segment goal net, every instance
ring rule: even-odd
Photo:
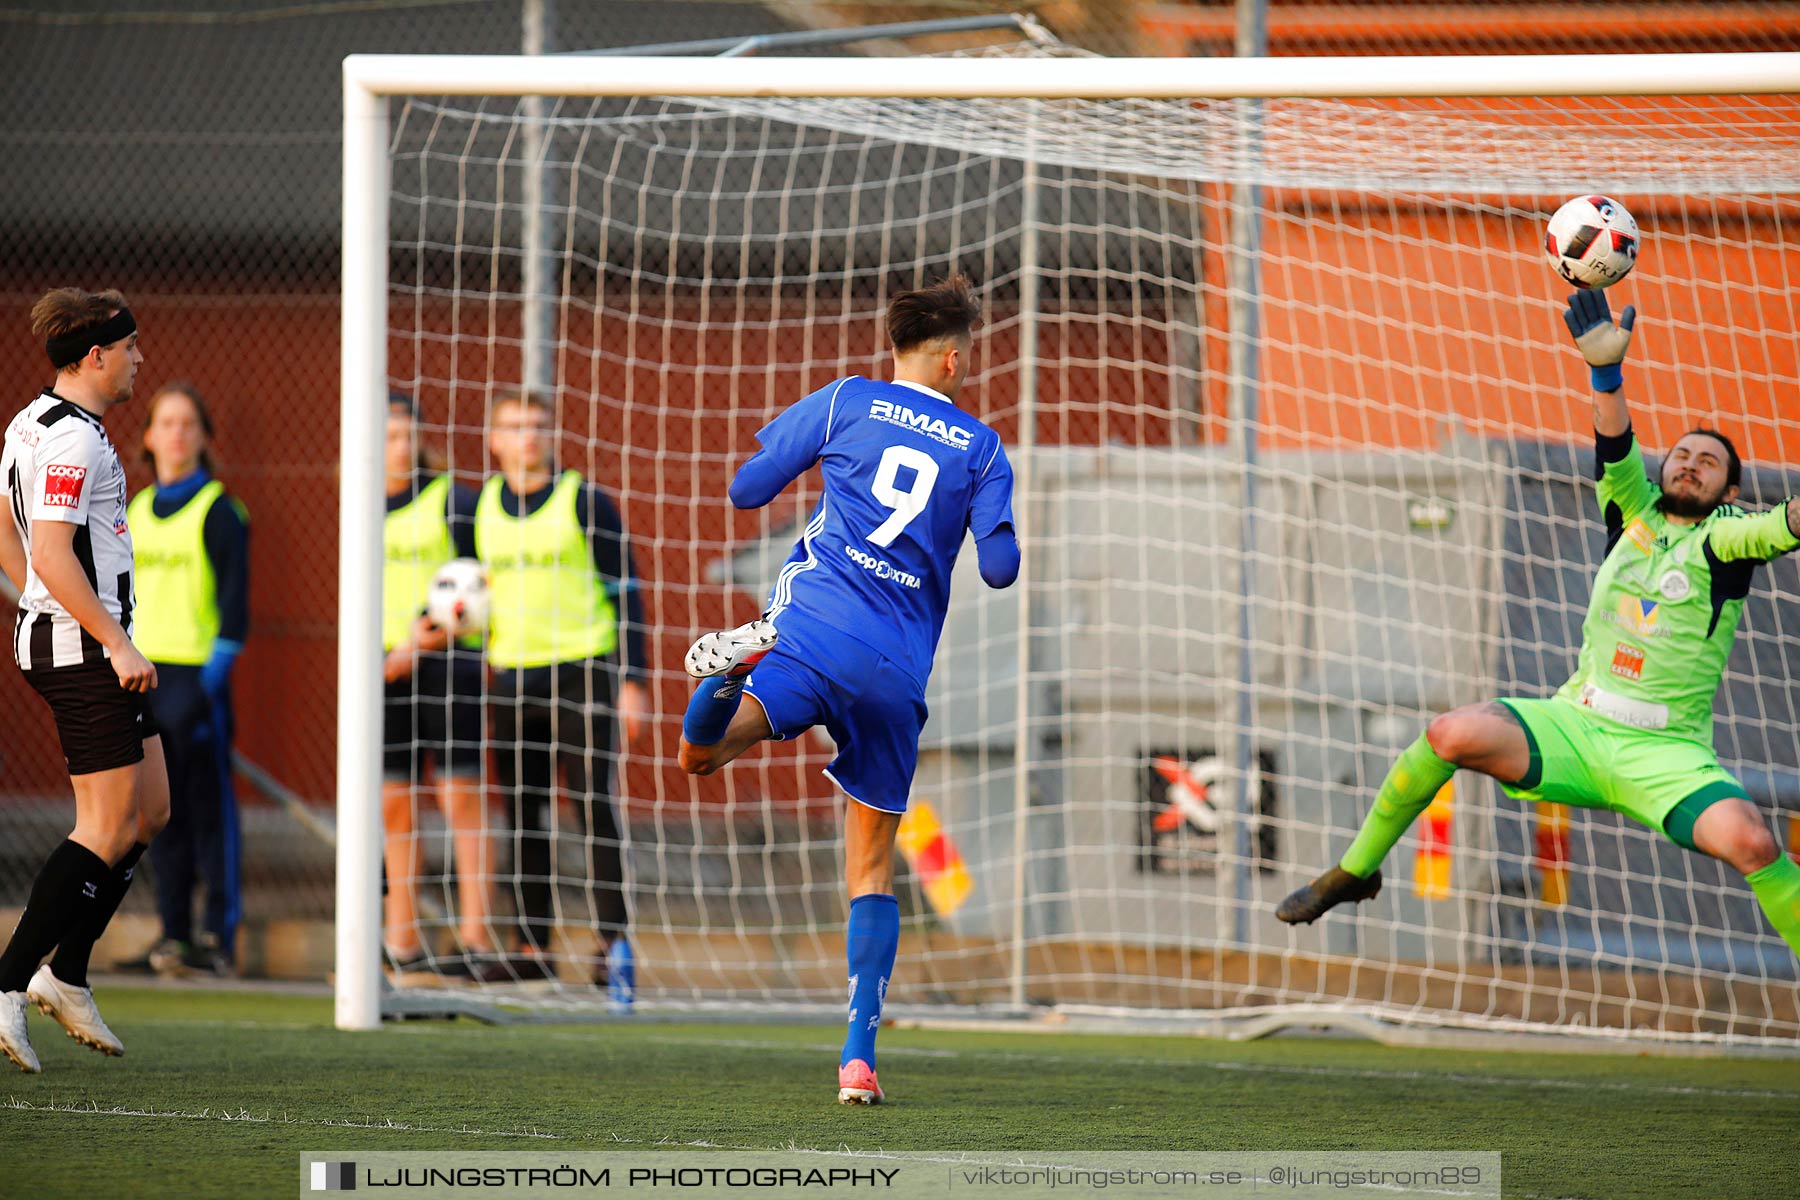
[[[959,270],[976,280],[987,312],[961,403],[1001,432],[1015,465],[1025,568],[1012,590],[985,590],[965,552],[935,668],[898,879],[903,927],[891,1013],[1030,1012],[1168,1023],[1359,1021],[1409,1030],[1517,1030],[1792,1047],[1800,1036],[1795,960],[1735,873],[1613,813],[1512,801],[1482,776],[1460,773],[1386,861],[1382,895],[1297,930],[1274,920],[1274,903],[1342,854],[1393,760],[1435,713],[1482,698],[1549,695],[1572,671],[1591,582],[1603,551],[1586,372],[1558,317],[1565,291],[1542,255],[1545,219],[1568,196],[1602,192],[1625,202],[1645,232],[1638,269],[1608,297],[1640,311],[1628,376],[1635,428],[1651,457],[1700,423],[1728,432],[1745,454],[1744,503],[1763,508],[1800,489],[1794,282],[1800,271],[1800,104],[1790,95],[1691,94],[1566,97],[1545,68],[1495,98],[816,98],[808,61],[763,62],[765,97],[693,94],[727,63],[690,63],[637,97],[473,95],[442,71],[408,87],[394,61],[369,217],[347,215],[345,531],[377,522],[373,409],[389,389],[416,397],[423,439],[470,488],[499,471],[487,425],[492,400],[531,381],[553,406],[554,458],[613,498],[627,528],[645,615],[651,735],[607,756],[640,1006],[822,1011],[843,999],[842,797],[819,771],[833,753],[822,732],[755,750],[716,777],[695,782],[675,767],[690,639],[757,616],[818,495],[816,472],[763,511],[734,511],[725,485],[782,407],[839,376],[888,372],[880,315],[893,293]],[[536,877],[519,808],[494,764],[519,746],[497,738],[491,694],[479,749],[483,853],[458,855],[428,768],[404,767],[407,817],[389,830],[419,852],[410,929],[427,957],[391,979],[388,1008],[479,1001],[586,1013],[603,1007],[594,838],[566,779]],[[1781,560],[1758,572],[1717,707],[1717,748],[1789,850],[1800,801],[1795,678],[1800,580]],[[345,658],[340,1006],[369,991],[379,913],[375,767],[381,706],[368,635],[380,604],[367,531],[346,536]],[[491,945],[511,950],[531,884],[549,884],[555,907],[547,980],[519,970],[476,984],[454,973],[469,878],[485,893]],[[979,55],[906,63],[949,93],[978,91],[1012,63]],[[1058,87],[1115,95],[1117,62],[1058,55]],[[544,85],[543,67],[517,59],[499,93]],[[1267,60],[1265,70],[1304,92],[1306,64]],[[562,691],[554,702],[580,713],[600,702]]]

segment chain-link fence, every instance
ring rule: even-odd
[[[145,359],[135,403],[114,411],[107,424],[138,489],[152,478],[139,458],[145,399],[166,381],[189,380],[206,397],[217,424],[221,477],[251,513],[252,635],[235,677],[239,751],[265,773],[263,786],[243,776],[246,912],[250,919],[330,913],[331,848],[269,800],[272,789],[320,807],[332,802],[335,748],[335,626],[341,61],[350,52],[519,53],[528,7],[522,0],[373,0],[362,4],[156,0],[127,4],[77,0],[0,11],[0,75],[10,169],[0,177],[0,377],[10,380],[15,409],[53,378],[26,316],[31,302],[51,286],[121,287],[141,321]],[[536,5],[548,48],[577,51],[900,19],[888,6],[566,1]],[[69,827],[68,786],[48,712],[10,667],[0,680],[0,907],[21,905],[39,862]],[[903,53],[906,47],[882,42],[802,53]],[[147,912],[152,891],[136,888],[127,907]],[[977,8],[956,4],[921,13],[966,15]]]
[[[239,750],[299,798],[328,805],[334,763],[338,325],[337,306],[341,59],[357,51],[508,53],[521,47],[519,0],[296,5],[272,3],[77,3],[0,14],[0,52],[11,168],[0,181],[0,370],[19,405],[52,377],[28,329],[27,308],[52,286],[121,287],[140,317],[146,358],[136,402],[113,412],[107,424],[139,487],[151,478],[137,458],[146,398],[165,381],[190,379],[208,399],[217,422],[222,476],[252,516],[252,634],[236,678]],[[43,853],[68,830],[67,785],[48,714],[13,669],[0,672],[0,830],[0,905],[20,904]],[[330,852],[245,781],[246,911],[255,918],[330,912]],[[782,30],[785,25],[757,4],[562,4],[556,8],[555,44],[579,48]],[[151,890],[139,888],[131,905],[147,910]]]
[[[0,368],[16,408],[51,377],[25,316],[32,299],[52,286],[122,287],[141,319],[146,358],[137,404],[115,411],[108,424],[140,487],[149,475],[136,461],[145,396],[170,379],[192,380],[214,409],[223,477],[252,514],[252,637],[237,674],[239,749],[294,795],[323,806],[332,794],[334,748],[340,62],[349,52],[512,53],[522,46],[523,0],[373,0],[352,4],[256,0],[147,0],[132,4],[40,0],[0,12],[0,88],[10,169],[0,175]],[[1800,16],[1789,3],[1710,4],[1606,5],[1536,5],[1272,5],[1268,40],[1271,54],[1800,49]],[[562,1],[544,5],[551,48],[577,50],[1030,8],[1068,40],[1104,54],[1230,54],[1234,6],[1131,3],[946,4]],[[0,671],[0,906],[19,904],[41,854],[67,829],[67,784],[48,714],[13,669]],[[323,915],[330,906],[328,851],[246,785],[249,914]],[[868,43],[813,52],[889,54],[949,49],[941,37],[910,45]],[[136,889],[130,904],[148,908],[148,889]]]

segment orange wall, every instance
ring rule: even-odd
[[[1543,260],[1539,221],[1405,210],[1390,217],[1329,220],[1285,213],[1269,223],[1265,246],[1274,267],[1265,273],[1264,416],[1270,440],[1286,444],[1424,445],[1437,438],[1437,418],[1454,415],[1478,434],[1583,439],[1592,429],[1584,366],[1570,347],[1560,314],[1568,289]],[[1696,423],[1717,423],[1751,460],[1800,462],[1800,425],[1796,425],[1797,325],[1791,282],[1800,271],[1800,247],[1779,244],[1774,223],[1735,221],[1684,236],[1648,221],[1638,269],[1607,293],[1616,313],[1630,303],[1640,310],[1627,387],[1645,444],[1662,446]]]
[[[1445,417],[1487,436],[1587,438],[1591,425],[1584,371],[1558,318],[1562,290],[1540,255],[1541,217],[1422,208],[1324,209],[1316,197],[1275,195],[1266,237],[1262,418],[1265,446],[1424,446],[1441,437]],[[730,594],[704,577],[723,550],[758,535],[767,516],[732,512],[721,494],[761,423],[792,398],[831,379],[839,360],[874,363],[875,328],[788,312],[780,329],[736,332],[769,320],[768,308],[682,305],[677,328],[648,310],[571,313],[562,368],[572,387],[603,398],[566,404],[561,455],[621,496],[646,582],[662,715],[654,755],[635,759],[626,783],[632,798],[685,803],[696,791],[669,764],[687,691],[677,662],[694,630],[748,618],[762,604],[762,585]],[[134,293],[147,358],[138,399],[107,422],[123,450],[136,447],[143,400],[158,383],[186,376],[213,401],[227,478],[252,511],[253,633],[238,679],[241,748],[306,798],[331,796],[334,749],[338,313],[333,296],[202,299],[159,296]],[[1800,216],[1712,223],[1621,198],[1645,217],[1646,248],[1637,272],[1611,294],[1642,309],[1629,380],[1640,432],[1655,447],[1699,421],[1718,423],[1757,462],[1800,463],[1793,289],[1800,259],[1778,236]],[[1199,388],[1171,384],[1165,365],[1181,353],[1154,310],[1097,317],[1076,307],[1044,316],[1039,437],[1045,443],[1163,444],[1224,434],[1223,224],[1213,197]],[[396,306],[393,323],[438,334],[418,352],[407,338],[393,342],[393,372],[415,378],[428,420],[458,429],[450,441],[459,465],[481,469],[480,419],[491,378],[517,378],[512,351],[488,352],[489,314],[435,304],[415,312]],[[43,707],[11,669],[0,670],[0,793],[66,788]],[[1017,317],[1004,311],[992,313],[969,403],[1011,439],[1017,436]],[[820,751],[805,743],[771,749],[777,769],[701,782],[696,793],[708,802],[822,796]],[[49,377],[17,292],[0,302],[0,378],[15,380],[15,405]],[[510,338],[517,318],[500,312],[495,330]],[[775,504],[776,521],[811,499]]]
[[[1652,0],[1615,13],[1623,5],[1587,3],[1470,3],[1382,1],[1278,3],[1267,11],[1268,52],[1273,56],[1498,54],[1776,51],[1800,49],[1800,14],[1785,4]],[[1237,16],[1229,0],[1206,3],[1148,3],[1137,6],[1136,23],[1142,54],[1180,56],[1230,56],[1233,52]]]

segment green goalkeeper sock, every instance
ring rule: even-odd
[[[1784,855],[1770,864],[1745,876],[1771,924],[1800,957],[1800,865]]]
[[[1400,757],[1383,782],[1373,808],[1340,863],[1344,870],[1361,878],[1369,876],[1417,817],[1421,814],[1456,771],[1456,766],[1442,759],[1433,749],[1423,733]]]

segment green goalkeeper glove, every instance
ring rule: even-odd
[[[1631,339],[1636,313],[1634,306],[1627,306],[1615,326],[1604,292],[1597,289],[1570,294],[1563,318],[1579,350],[1590,367],[1593,389],[1598,392],[1610,392],[1622,387],[1622,363]]]

